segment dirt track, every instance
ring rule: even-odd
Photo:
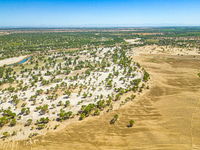
[[[75,124],[71,124],[62,131],[51,133],[49,133],[42,137],[40,136],[32,139],[31,142],[36,143],[31,145],[23,146],[27,143],[26,141],[12,142],[1,144],[0,148],[11,149],[12,147],[15,149],[40,149],[53,149],[88,149],[143,149],[200,149],[200,78],[196,75],[200,69],[200,59],[196,58],[176,57],[178,58],[161,56],[147,55],[149,56],[134,56],[133,60],[138,61],[151,75],[151,86],[149,91],[143,96],[139,97],[134,101],[116,110],[104,115],[85,120]],[[109,122],[115,113],[120,117],[114,125],[110,125]],[[134,126],[131,128],[126,127],[132,118],[135,122]]]

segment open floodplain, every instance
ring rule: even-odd
[[[3,83],[4,77],[1,81],[1,117],[10,115],[11,119],[3,125],[0,131],[1,136],[0,143],[0,149],[26,150],[65,149],[200,149],[200,129],[198,128],[200,124],[200,74],[199,37],[188,38],[183,43],[197,44],[194,46],[188,45],[185,47],[180,47],[180,39],[172,38],[171,41],[177,42],[177,46],[172,46],[169,39],[163,39],[155,34],[147,38],[153,38],[144,40],[146,35],[128,37],[130,33],[126,33],[127,37],[124,43],[108,46],[87,48],[79,50],[63,50],[55,51],[51,50],[30,54],[31,58],[21,65],[15,65],[10,67],[14,70],[7,72],[12,78],[16,77],[14,82],[11,78],[7,78],[13,83]],[[196,38],[197,42],[191,42]],[[163,44],[167,40],[168,44]],[[160,38],[159,41],[154,38]],[[10,66],[4,66],[6,69]],[[164,33],[157,35],[164,35]]]

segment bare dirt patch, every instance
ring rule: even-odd
[[[10,87],[10,86],[16,88],[18,84],[15,83],[11,84],[8,83],[0,85],[0,89],[4,89]]]

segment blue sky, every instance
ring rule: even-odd
[[[82,27],[119,26],[146,26],[153,25],[151,26],[170,25],[200,25],[200,0],[0,0],[0,26],[3,27],[8,26],[17,27],[21,26],[42,27]]]

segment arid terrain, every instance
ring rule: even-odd
[[[153,149],[200,149],[200,133],[198,129],[199,124],[200,76],[200,27],[165,27],[163,28],[69,28],[37,28],[1,29],[0,38],[0,117],[0,149],[14,150],[67,149]]]
[[[100,149],[200,149],[200,131],[198,128],[200,124],[199,120],[200,110],[199,99],[200,101],[200,78],[196,75],[199,71],[200,62],[199,58],[191,56],[150,55],[133,56],[133,60],[138,62],[151,74],[150,86],[150,90],[143,95],[139,96],[133,101],[129,102],[118,109],[102,115],[98,117],[91,117],[79,122],[72,123],[62,130],[48,133],[46,135],[38,136],[29,140],[16,141],[12,141],[1,143],[0,149],[36,149]],[[108,123],[114,114],[118,114],[120,119],[114,124]],[[135,122],[134,126],[131,128],[126,127],[132,118]]]

